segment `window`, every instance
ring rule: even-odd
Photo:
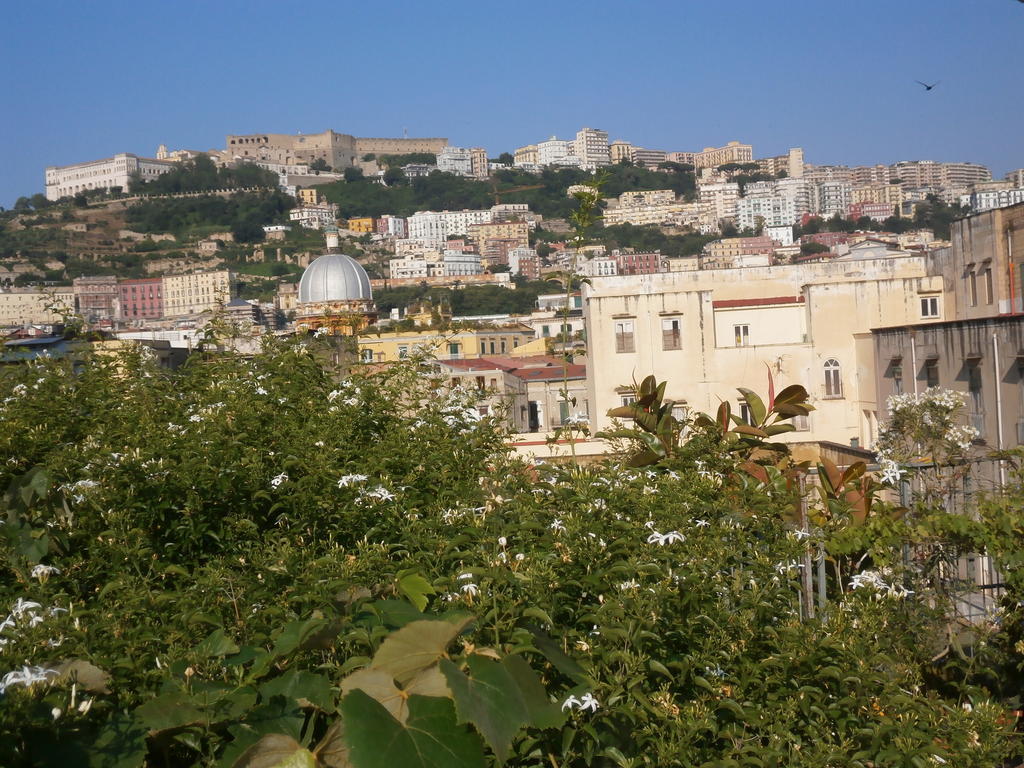
[[[987,266],[984,273],[985,281],[986,304],[990,305],[993,303],[994,293],[993,278],[991,266]]]
[[[930,296],[920,298],[921,310],[921,318],[939,318],[939,300],[937,296]]]
[[[449,343],[448,350],[449,356],[454,357],[459,357],[460,353],[460,343]]]
[[[933,359],[925,361],[925,372],[926,388],[939,387],[939,378],[938,361]]]
[[[662,334],[663,350],[677,350],[681,349],[681,324],[679,318],[667,318],[662,320]]]
[[[898,364],[891,365],[891,372],[893,383],[893,394],[903,394],[903,387],[902,366]]]
[[[843,397],[840,363],[834,359],[828,359],[824,365],[825,391],[825,398],[838,399]]]
[[[549,337],[550,335],[550,326],[546,325],[542,325],[542,337]]]
[[[740,417],[743,422],[748,425],[754,425],[754,420],[751,408],[745,401],[741,401],[739,404]]]
[[[975,272],[972,268],[968,276],[968,284],[969,300],[970,306],[977,306],[978,301],[977,290],[977,276]]]
[[[361,358],[362,362],[367,363],[372,363],[374,355],[373,351],[369,349],[364,349],[361,353]]]
[[[636,396],[631,395],[620,396],[620,402],[622,406],[629,406],[635,404],[636,400]]]
[[[735,346],[749,346],[749,325],[744,324],[742,325],[734,325],[734,332]]]
[[[475,379],[477,388],[482,395],[486,388],[485,377],[481,376],[477,376]]]
[[[615,344],[617,353],[631,353],[635,351],[634,336],[634,324],[632,320],[615,322]]]
[[[398,355],[399,359],[404,359],[408,357],[408,353],[409,349],[408,345],[402,345],[398,347]]]
[[[984,407],[981,369],[979,360],[970,360],[967,365],[967,372],[969,400],[969,417],[972,426],[982,432],[984,424]]]
[[[793,417],[791,422],[796,430],[794,431],[809,431],[809,416],[805,414],[799,415]]]
[[[565,424],[565,422],[569,419],[570,411],[570,403],[564,400],[559,402],[559,419],[561,424]]]
[[[489,414],[489,405],[481,405],[476,408],[479,416],[483,417]]]

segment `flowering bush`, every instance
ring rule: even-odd
[[[10,488],[0,543],[4,558],[0,642],[0,765],[484,766],[915,765],[941,761],[960,766],[997,766],[1010,747],[1003,711],[981,688],[936,689],[927,683],[937,611],[884,573],[849,591],[817,622],[801,618],[797,591],[807,540],[784,521],[793,499],[744,481],[728,444],[697,438],[652,471],[607,465],[528,468],[509,457],[499,422],[470,413],[471,392],[437,396],[437,383],[410,362],[378,374],[338,377],[299,344],[269,343],[257,357],[199,356],[178,372],[161,371],[139,353],[91,360],[79,371],[58,360],[7,369],[0,381],[0,481]]]

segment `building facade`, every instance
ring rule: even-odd
[[[208,271],[179,275],[169,275],[161,278],[163,282],[162,288],[165,317],[179,317],[211,312],[230,301],[234,297],[235,275],[229,270]]]
[[[118,319],[129,321],[160,319],[164,315],[163,296],[163,278],[142,278],[122,280],[118,281],[119,300],[118,305]]]
[[[127,194],[131,180],[136,179],[143,182],[150,181],[178,166],[177,162],[145,158],[129,153],[119,153],[111,158],[59,167],[46,167],[45,172],[45,194],[48,200],[54,201],[64,197],[99,189],[108,190],[118,188]]]

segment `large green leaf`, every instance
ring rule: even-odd
[[[200,655],[206,658],[210,658],[231,655],[239,652],[239,646],[230,638],[226,634],[223,627],[215,630],[196,647],[196,652]]]
[[[549,701],[545,690],[539,679],[522,657],[514,655],[504,657],[501,661],[494,661],[478,655],[472,655],[467,659],[470,675],[466,675],[454,664],[447,660],[441,660],[440,667],[454,696],[456,710],[460,723],[472,723],[483,736],[501,763],[508,759],[513,739],[522,727],[553,728],[561,725],[566,718],[558,707]]]
[[[271,734],[263,737],[245,751],[233,765],[233,768],[317,768],[316,757],[290,737],[282,734]]]
[[[109,694],[108,683],[111,677],[107,672],[86,661],[78,659],[66,661],[59,665],[56,669],[58,676],[54,681],[61,683],[76,683],[78,687],[90,693]]]
[[[759,425],[763,424],[767,417],[767,410],[761,398],[753,391],[749,389],[740,387],[738,390],[749,407],[755,425]]]
[[[135,712],[136,720],[147,729],[151,735],[192,725],[204,723],[206,719],[202,711],[196,706],[188,695],[179,691],[172,691],[153,698],[136,708]]]
[[[427,595],[435,595],[436,591],[430,583],[421,575],[417,573],[409,573],[399,578],[398,583],[399,590],[421,611],[427,606],[428,602]]]
[[[473,617],[461,617],[450,621],[439,621],[423,620],[411,622],[387,637],[377,651],[371,664],[371,668],[386,671],[403,686],[410,681],[419,673],[438,662],[444,656],[447,647],[472,621]]]
[[[335,708],[335,698],[334,691],[329,680],[324,676],[304,670],[292,670],[263,684],[260,688],[260,693],[266,700],[275,695],[281,695],[296,702],[299,706],[305,708],[313,706],[326,712],[333,712]]]
[[[453,703],[445,698],[413,696],[408,700],[409,712],[407,722],[403,724],[393,717],[383,705],[361,690],[350,691],[342,700],[341,709],[345,723],[345,738],[349,746],[349,760],[354,768],[482,768],[486,765],[483,746],[478,735],[457,722]]]

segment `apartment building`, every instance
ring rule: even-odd
[[[902,204],[904,197],[903,189],[900,185],[887,183],[860,185],[855,183],[851,191],[851,204],[866,203],[884,203],[893,208]]]
[[[714,412],[721,398],[732,400],[734,412],[743,413],[735,387],[748,387],[763,393],[767,388],[767,370],[771,370],[777,391],[790,384],[805,385],[817,410],[796,422],[798,431],[782,437],[797,442],[825,440],[871,446],[877,435],[878,408],[870,328],[919,320],[922,297],[942,295],[942,280],[929,276],[925,255],[899,255],[880,258],[847,257],[807,264],[683,271],[649,275],[607,277],[582,286],[588,335],[589,397],[594,429],[609,426],[608,409],[628,403],[634,395],[627,384],[650,373],[668,382],[666,397],[697,411]]]
[[[717,182],[715,183],[698,183],[698,190],[699,201],[707,206],[707,212],[716,222],[725,219],[735,219],[737,214],[737,206],[740,195],[740,189],[739,184],[732,182]]]
[[[524,166],[539,166],[539,159],[538,146],[535,144],[520,147],[514,150],[514,159],[513,163],[515,167]]]
[[[848,210],[848,217],[855,220],[866,217],[876,221],[883,221],[894,215],[895,208],[891,205],[887,203],[867,202],[857,202],[851,204]]]
[[[590,170],[609,165],[611,161],[608,135],[606,131],[585,127],[577,132],[574,144],[574,154],[579,158],[581,167]]]
[[[876,325],[872,332],[876,364],[877,401],[882,404],[891,394],[918,393],[935,386],[961,391],[966,402],[966,423],[979,431],[980,453],[1024,444],[1024,249],[1024,202],[1012,206],[974,214],[952,224],[951,247],[936,252],[931,271],[942,281],[942,291],[920,297],[920,320],[903,324]],[[1005,467],[989,467],[987,481],[997,484],[1005,480]]]
[[[695,168],[714,168],[722,165],[734,163],[753,163],[753,152],[752,145],[741,143],[737,141],[730,141],[723,147],[716,148],[712,147],[706,147],[700,152],[694,153],[693,164]]]
[[[758,226],[767,227],[773,227],[791,225],[798,219],[792,198],[776,195],[770,196],[748,196],[737,200],[737,225],[740,230],[746,229],[755,230]]]
[[[666,270],[665,260],[660,251],[648,252],[636,252],[630,249],[613,250],[610,256],[616,260],[616,275],[637,275],[654,274]]]
[[[518,247],[507,250],[507,261],[511,275],[521,275],[531,281],[539,280],[541,276],[541,260],[536,251],[528,247]]]
[[[396,238],[407,238],[408,234],[407,223],[405,218],[389,215],[383,215],[377,219],[376,230],[378,234]]]
[[[229,269],[216,271],[164,276],[162,290],[164,301],[164,314],[168,317],[175,317],[193,315],[211,311],[231,300],[234,296],[235,276]]]
[[[613,226],[627,223],[637,226],[651,225],[684,226],[691,226],[699,222],[703,209],[700,203],[672,202],[656,202],[647,204],[622,206],[606,209],[601,217],[605,226]]]
[[[364,362],[393,362],[407,357],[418,350],[426,350],[436,355],[437,360],[445,360],[480,357],[486,355],[505,355],[513,353],[519,346],[527,344],[535,338],[532,327],[516,323],[507,326],[479,329],[467,329],[455,331],[430,330],[385,332],[358,336],[360,360]]]
[[[75,297],[71,287],[64,286],[46,290],[41,290],[30,288],[17,288],[0,291],[0,327],[9,327],[33,324],[61,323],[66,315],[73,314]]]
[[[158,319],[164,315],[163,296],[163,278],[140,278],[138,279],[127,279],[118,281],[117,289],[119,294],[118,309],[118,319],[129,321]]]
[[[466,177],[473,177],[473,166],[471,149],[446,145],[437,155],[437,167],[439,171]]]
[[[890,166],[891,178],[898,178],[902,186],[906,188],[935,187],[965,187],[976,183],[991,181],[991,172],[987,167],[972,163],[949,163],[924,160],[898,162]]]
[[[53,166],[45,168],[45,195],[48,200],[54,201],[64,197],[94,190],[110,190],[116,187],[127,194],[131,180],[137,178],[142,182],[150,181],[179,166],[176,162],[142,157],[129,153],[119,153],[110,158],[64,166]]]
[[[536,144],[536,163],[542,166],[569,166],[580,167],[581,159],[575,154],[575,142],[567,140],[560,140],[553,136],[549,139]]]
[[[846,217],[852,200],[852,183],[844,181],[826,181],[811,186],[811,211],[824,218],[830,218],[834,216]]]
[[[322,229],[329,226],[334,226],[338,218],[339,207],[334,203],[322,203],[317,205],[301,205],[289,211],[289,220],[296,223],[304,228],[315,229]]]
[[[418,239],[430,241],[442,241],[447,240],[449,236],[464,236],[468,234],[472,226],[491,222],[493,215],[490,210],[464,210],[460,211],[424,211],[416,212],[406,220],[409,239]]]
[[[509,220],[497,222],[493,221],[471,224],[466,233],[481,255],[487,255],[492,241],[507,241],[515,244],[510,247],[529,247],[529,224],[524,221],[516,221]]]
[[[87,322],[91,323],[107,320],[112,320],[118,313],[118,301],[119,297],[118,282],[116,276],[95,276],[93,277],[77,277],[72,282],[75,311]]]

